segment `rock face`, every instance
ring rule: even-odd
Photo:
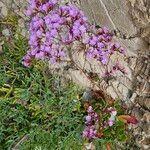
[[[130,16],[128,14],[129,9],[127,5],[127,1],[122,1],[116,0],[118,1],[112,0],[92,0],[94,1],[88,0],[81,0],[81,5],[91,20],[93,22],[97,24],[101,23],[101,25],[107,26],[111,29],[114,30],[119,30],[124,34],[125,34],[129,36],[135,35],[137,32],[137,30],[134,25],[132,21]],[[129,27],[130,25],[130,29]]]
[[[102,26],[106,26],[115,32],[114,39],[120,43],[126,48],[127,52],[127,56],[126,60],[123,60],[123,63],[126,68],[128,68],[128,75],[124,78],[118,78],[114,81],[111,81],[109,85],[104,81],[99,85],[93,85],[81,71],[70,70],[71,75],[74,80],[80,84],[87,87],[91,87],[96,89],[99,88],[104,90],[114,98],[118,97],[126,102],[131,109],[131,114],[136,115],[139,121],[138,125],[131,128],[131,131],[134,136],[136,142],[140,149],[150,149],[150,94],[150,57],[150,0],[126,0],[122,1],[118,0],[78,0],[74,1],[71,1],[82,8],[92,23]],[[86,62],[83,55],[79,54],[75,59],[76,63],[82,68],[90,72],[99,73],[99,67],[98,63],[94,62]]]
[[[24,11],[27,4],[28,0],[1,0],[0,5],[0,10],[2,14],[2,10],[5,9],[7,10],[7,14],[13,12],[14,12],[19,16],[25,19],[25,16]],[[2,16],[5,17],[6,17],[6,13],[5,15]]]
[[[27,5],[27,1],[29,0],[0,0],[0,21],[1,19],[5,19],[9,16],[15,14],[19,17],[17,18],[20,18],[18,22],[18,26],[21,28],[19,28],[20,32],[23,36],[27,36],[28,35],[27,32],[27,27],[26,23],[28,19],[25,15],[25,8]],[[6,33],[8,37],[8,30],[6,27],[4,31],[3,31],[5,35]]]
[[[96,24],[102,26],[106,26],[110,28],[114,33],[114,40],[119,42],[127,51],[127,55],[126,59],[119,57],[128,72],[125,78],[121,76],[114,80],[110,80],[109,84],[105,80],[101,80],[101,73],[99,64],[95,61],[89,62],[90,61],[85,61],[83,53],[75,54],[73,58],[78,65],[80,69],[76,70],[73,67],[69,69],[64,68],[64,72],[69,75],[75,82],[85,87],[90,87],[95,89],[99,89],[103,90],[107,94],[114,98],[119,98],[127,103],[127,104],[131,109],[131,114],[137,116],[139,120],[139,124],[131,128],[131,131],[135,137],[136,142],[141,149],[150,149],[150,145],[149,141],[150,137],[150,97],[149,93],[150,89],[150,30],[150,0],[59,0],[63,3],[71,3],[81,8],[85,13],[91,22],[91,23]],[[27,35],[25,30],[27,26],[26,21],[28,20],[24,14],[24,9],[27,3],[27,0],[0,0],[0,19],[4,18],[11,12],[16,13],[20,18],[18,22],[22,33],[25,37]],[[100,82],[93,83],[86,76],[81,69],[91,73],[98,75]]]
[[[125,99],[124,98],[127,93],[127,89],[132,90],[133,90],[133,83],[135,82],[136,74],[139,74],[134,70],[136,66],[138,69],[140,64],[141,59],[148,58],[149,56],[149,49],[150,51],[149,42],[149,35],[150,29],[147,28],[150,27],[149,20],[149,4],[150,2],[145,0],[137,0],[132,1],[128,0],[124,1],[109,0],[91,0],[93,1],[87,0],[82,0],[78,1],[71,1],[74,3],[78,3],[78,6],[82,6],[81,7],[87,15],[89,19],[90,19],[92,23],[95,23],[101,26],[108,26],[110,29],[115,31],[114,38],[117,41],[122,44],[122,46],[126,48],[127,52],[127,56],[126,61],[123,61],[124,66],[129,69],[128,70],[128,75],[125,81],[121,78],[116,80],[119,82],[114,81],[118,91],[120,89],[121,90],[116,93],[122,93],[124,96],[120,96],[121,99]],[[90,71],[94,71],[95,73],[99,73],[98,70],[98,63],[92,62],[91,64],[85,63],[84,58],[85,57],[81,54],[77,56],[76,55],[76,60],[82,69],[84,65],[84,69]],[[117,84],[121,84],[121,83],[125,85],[125,87],[122,87]],[[145,33],[145,36],[142,35]],[[121,56],[120,59],[122,60]],[[149,66],[148,69],[146,70],[149,70]],[[147,80],[149,79],[144,79]]]

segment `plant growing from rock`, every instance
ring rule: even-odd
[[[121,71],[124,75],[126,73],[124,69],[120,64],[118,60],[113,64],[111,68],[108,68],[108,64],[112,57],[115,53],[123,55],[125,54],[125,49],[118,44],[112,41],[112,35],[110,31],[105,27],[98,27],[90,24],[88,20],[82,11],[78,8],[74,6],[70,5],[59,5],[58,0],[30,0],[28,10],[27,8],[26,14],[31,18],[29,30],[30,34],[29,41],[29,45],[30,47],[27,53],[24,57],[23,64],[28,67],[32,65],[32,60],[36,59],[39,60],[46,60],[52,64],[59,63],[66,60],[71,59],[74,51],[83,51],[87,59],[95,59],[101,63],[101,66],[104,70],[104,76],[110,76],[114,75],[115,77],[117,71]],[[74,48],[74,43],[78,43],[78,47]]]
[[[86,147],[92,147],[92,144],[90,143],[94,143],[95,146],[101,146],[109,150],[111,147],[115,146],[116,143],[122,142],[126,142],[130,137],[127,133],[127,128],[128,124],[135,124],[138,122],[136,118],[133,116],[128,115],[124,115],[126,111],[126,108],[121,105],[120,105],[119,101],[112,101],[111,103],[99,97],[97,100],[92,99],[90,103],[89,101],[84,102],[84,107],[87,114],[85,117],[85,127],[82,133],[82,137],[84,138]]]
[[[78,8],[74,6],[68,4],[64,5],[60,5],[58,0],[30,0],[28,8],[26,13],[30,18],[29,33],[30,31],[29,44],[29,49],[23,59],[23,66],[30,67],[35,60],[39,60],[46,61],[50,64],[57,64],[65,62],[71,62],[70,64],[75,66],[78,69],[82,69],[74,62],[73,56],[75,52],[83,52],[86,60],[95,60],[100,63],[100,69],[103,70],[103,77],[109,80],[109,79],[118,75],[118,72],[124,75],[127,73],[125,69],[121,64],[118,59],[112,62],[112,58],[116,55],[120,55],[125,56],[125,52],[124,48],[117,43],[113,41],[112,37],[112,33],[105,27],[100,27],[90,24],[90,23],[82,11]],[[90,105],[86,109],[88,114],[86,117],[86,126],[82,134],[82,136],[90,140],[103,137],[103,131],[106,137],[111,138],[112,134],[108,134],[116,131],[116,125],[124,129],[124,124],[120,123],[120,121],[116,121],[117,110],[113,107],[105,108],[107,110],[99,109],[100,113],[95,111],[95,108]],[[136,120],[129,116],[120,116],[119,119],[125,122],[129,122],[136,123]],[[82,70],[86,75],[87,71]],[[101,118],[99,115],[102,114]],[[111,62],[111,66],[109,65]],[[105,101],[105,95],[104,98]]]

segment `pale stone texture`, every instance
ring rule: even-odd
[[[2,33],[4,36],[9,37],[10,35],[10,33],[9,28],[8,30],[7,28],[3,30]]]
[[[6,6],[3,2],[0,2],[0,19],[2,17],[3,18],[7,16],[8,14],[8,10]]]
[[[128,68],[130,76],[122,79],[121,77],[116,79],[116,81],[110,81],[111,85],[105,85],[103,89],[103,86],[100,86],[100,89],[107,91],[107,94],[110,94],[113,98],[118,96],[128,104],[131,108],[131,114],[137,116],[139,122],[136,127],[134,125],[131,129],[132,133],[136,138],[134,139],[140,148],[141,149],[150,149],[150,128],[149,120],[150,114],[148,113],[150,110],[150,77],[149,79],[150,71],[150,0],[122,0],[124,1],[116,0],[80,0],[79,4],[88,16],[92,23],[97,24],[101,26],[108,26],[112,30],[116,30],[114,37],[115,40],[122,44],[122,46],[126,48],[127,52],[127,57],[125,61],[123,61],[124,66]],[[78,60],[78,64],[83,68],[84,67],[87,71],[92,71],[98,74],[100,70],[98,64],[91,62],[92,65],[85,63],[84,57],[82,55],[77,56],[76,60]],[[76,79],[80,80],[81,85],[81,80],[78,75]],[[84,78],[83,84],[87,83]],[[73,75],[77,76],[75,72]],[[89,65],[91,66],[91,70],[90,69]],[[86,85],[89,86],[89,84]]]
[[[101,25],[102,26],[107,26],[111,29],[115,29],[115,30],[119,29],[121,32],[130,36],[135,35],[137,32],[135,26],[134,26],[130,16],[128,14],[129,9],[127,6],[127,1],[123,0],[122,1],[118,0],[81,0],[81,5],[89,17],[93,22]]]

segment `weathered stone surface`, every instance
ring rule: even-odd
[[[9,37],[10,36],[10,32],[8,28],[7,28],[3,30],[2,33],[4,36]]]
[[[140,97],[139,98],[138,103],[143,107],[146,109],[150,111],[150,98]]]
[[[129,68],[131,74],[130,79],[128,76],[127,79],[123,78],[124,81],[121,83],[122,78],[117,78],[117,80],[111,82],[111,86],[107,86],[104,82],[105,87],[105,91],[110,94],[113,98],[118,96],[129,104],[128,106],[136,107],[138,109],[132,109],[131,113],[137,117],[139,121],[138,125],[132,127],[135,140],[138,145],[141,149],[150,149],[149,145],[150,129],[149,131],[150,126],[149,122],[143,120],[148,120],[150,114],[145,112],[150,109],[150,105],[149,107],[150,101],[149,97],[150,91],[150,81],[149,77],[150,73],[150,63],[149,61],[150,49],[149,45],[150,41],[150,19],[149,21],[150,15],[150,0],[133,0],[119,1],[113,0],[109,1],[105,0],[80,0],[81,6],[88,16],[92,23],[98,24],[102,26],[107,26],[113,30],[119,30],[115,36],[114,35],[115,40],[122,44],[122,46],[126,48],[127,52],[127,58],[125,63],[127,68]],[[100,74],[100,67],[98,63],[92,61],[91,65],[83,59],[82,53],[75,59],[78,64],[83,68],[88,71],[92,71]],[[103,90],[103,85],[99,87]],[[138,107],[134,105],[137,103]],[[81,84],[82,79],[79,83]],[[85,79],[83,81],[85,84]],[[91,70],[89,69],[91,66]]]
[[[127,56],[129,57],[138,56],[138,52],[142,50],[144,52],[148,51],[149,50],[149,46],[147,42],[141,38],[140,37],[136,37],[131,39],[126,39],[115,37],[113,38],[116,39],[127,51]]]
[[[3,18],[7,16],[8,14],[8,10],[6,5],[2,2],[0,2],[0,18]]]
[[[129,13],[131,14],[133,21],[138,30],[141,32],[141,36],[148,42],[150,43],[150,1],[148,0],[128,0],[129,2],[130,9]]]
[[[4,41],[0,41],[0,54],[3,53],[2,48],[2,47],[4,43]]]
[[[111,29],[119,30],[123,33],[127,35],[133,35],[137,33],[136,29],[129,15],[128,14],[129,9],[127,5],[127,1],[111,0],[112,1],[108,0],[81,0],[81,5],[84,10],[91,20],[93,22],[99,24],[103,26],[107,26]]]

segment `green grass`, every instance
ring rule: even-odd
[[[14,147],[18,147],[19,150],[78,150],[82,149],[83,142],[80,134],[83,128],[83,113],[82,113],[80,101],[78,97],[82,90],[74,85],[72,82],[68,82],[64,87],[61,86],[59,77],[46,72],[47,69],[45,63],[37,63],[34,67],[30,68],[26,68],[21,64],[23,56],[28,48],[26,39],[17,33],[13,34],[12,35],[11,39],[5,41],[3,48],[3,52],[0,56],[0,150],[8,150]]]
[[[83,150],[83,146],[86,140],[81,137],[81,133],[84,127],[84,121],[85,111],[81,105],[81,101],[80,96],[83,91],[82,89],[75,85],[70,81],[64,82],[61,77],[54,75],[49,69],[45,62],[35,62],[34,67],[26,68],[22,65],[22,59],[28,48],[27,39],[19,34],[19,29],[17,25],[17,17],[13,15],[5,19],[4,23],[11,31],[11,37],[7,39],[1,37],[4,41],[3,52],[0,56],[0,150],[12,150],[13,147],[16,150]],[[118,121],[113,127],[102,130],[105,136],[103,138],[99,138],[93,141],[94,144],[98,150],[106,149],[106,144],[110,142],[114,149],[115,150],[116,142],[121,141],[125,142],[127,138],[125,129],[125,125],[121,122]],[[107,120],[110,115],[103,113],[103,109],[109,106],[105,100],[99,99],[92,104],[95,110],[97,110],[102,120]],[[114,102],[112,107],[116,108],[118,115],[125,113],[118,101]],[[0,33],[5,25],[1,24],[0,23]],[[123,150],[127,150],[127,148],[123,148]]]

